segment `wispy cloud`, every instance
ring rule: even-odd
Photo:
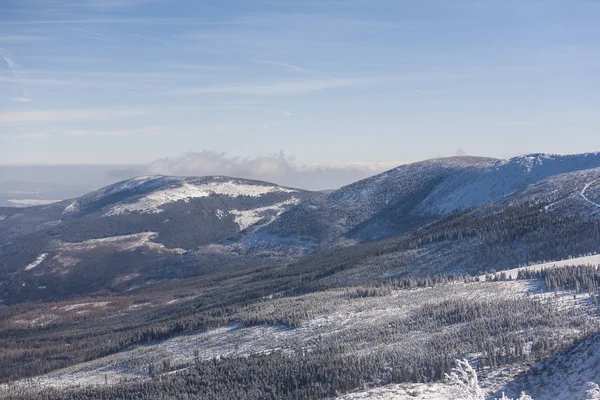
[[[147,114],[151,110],[142,108],[101,108],[97,109],[66,109],[56,110],[0,112],[0,124],[6,125],[19,124],[32,124],[46,122],[75,121],[88,120],[99,120],[122,119]]]
[[[0,26],[17,25],[52,25],[75,24],[156,24],[173,23],[177,22],[177,19],[161,19],[163,18],[155,19],[131,18],[92,18],[88,19],[57,19],[35,20],[28,20],[4,21],[0,22]]]
[[[149,127],[125,130],[100,130],[78,129],[59,131],[37,131],[12,134],[5,134],[5,136],[27,139],[41,139],[65,137],[72,138],[106,137],[146,136],[158,136],[168,131],[165,127],[157,126],[149,126]]]
[[[7,65],[9,69],[14,70],[19,68],[18,64],[14,61],[14,59],[5,51],[7,50],[0,49],[0,58],[2,58]]]
[[[58,1],[66,7],[73,8],[87,8],[106,9],[121,8],[138,6],[145,3],[154,2],[157,0],[89,0],[83,1],[79,0],[71,1],[64,1]]]
[[[0,22],[0,26],[21,25],[53,25],[76,24],[129,24],[133,25],[137,24],[148,25],[176,25],[180,26],[184,25],[193,26],[210,26],[237,25],[244,24],[247,22],[234,20],[228,21],[205,21],[194,19],[168,18],[96,18],[80,19],[50,19],[24,20],[4,21]]]
[[[64,133],[64,136],[71,137],[87,137],[110,136],[126,136],[130,134],[130,132],[125,130],[100,130],[102,131],[96,130],[71,130]]]
[[[49,38],[44,36],[24,35],[0,35],[0,43],[7,43],[32,42],[37,41],[48,40]]]
[[[88,30],[79,28],[69,28],[72,30],[78,32],[83,33],[94,38],[105,39],[107,39],[113,41],[117,41],[116,37],[111,36],[101,33]]]
[[[58,10],[62,11],[66,10],[89,9],[96,9],[104,11],[106,10],[124,8],[138,6],[143,4],[158,1],[156,0],[35,0],[34,4],[43,6],[47,10]],[[21,0],[25,4],[33,2],[30,0]]]
[[[9,55],[7,51],[1,48],[0,49],[0,58],[2,58],[7,65],[9,70],[11,71],[14,78],[12,83],[16,84],[23,96],[12,97],[12,100],[18,102],[26,102],[31,100],[28,91],[25,86],[22,78],[20,72],[19,74],[20,67],[13,58]]]
[[[52,137],[53,136],[49,133],[45,132],[25,132],[27,133],[22,133],[14,135],[5,135],[7,136],[11,136],[23,139],[44,139]]]
[[[279,67],[286,69],[303,74],[315,77],[323,77],[325,74],[298,66],[293,64],[288,63],[279,61],[265,60],[255,60],[255,62],[261,64],[274,66]]]
[[[149,126],[144,128],[124,130],[71,130],[63,132],[62,135],[64,136],[76,138],[95,137],[108,137],[141,136],[157,136],[167,132],[167,128],[159,126]]]
[[[14,75],[12,76],[0,76],[0,83],[8,83],[18,85],[20,84],[25,85],[62,85],[75,83],[72,81],[60,79],[38,78],[25,78],[20,75],[16,76]]]
[[[389,81],[392,79],[384,78],[348,78],[342,79],[337,78],[333,79],[327,79],[263,84],[229,85],[192,88],[177,91],[177,93],[188,94],[225,94],[248,95],[299,95],[332,89],[358,86]]]

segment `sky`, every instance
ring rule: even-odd
[[[591,0],[173,0],[1,0],[0,5],[0,165],[73,164],[133,164],[168,165],[162,171],[180,167],[182,163],[240,162],[251,165],[253,160],[283,161],[296,167],[382,169],[400,163],[461,153],[502,158],[533,152],[574,153],[600,150],[600,1]]]

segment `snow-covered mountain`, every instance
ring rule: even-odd
[[[174,278],[200,274],[204,271],[247,266],[263,262],[264,258],[300,258],[303,254],[397,237],[412,232],[411,246],[419,246],[420,251],[405,251],[404,244],[397,249],[372,251],[375,247],[351,249],[352,264],[375,280],[384,274],[397,273],[416,267],[442,272],[449,268],[468,271],[544,260],[542,253],[552,248],[556,257],[576,256],[599,250],[583,239],[577,245],[550,246],[551,236],[541,236],[551,225],[578,237],[568,221],[563,224],[547,219],[530,226],[530,236],[520,236],[521,248],[508,253],[514,258],[508,259],[504,254],[506,243],[491,245],[472,238],[472,232],[482,232],[480,218],[494,213],[509,231],[511,218],[532,219],[521,211],[513,217],[512,210],[527,204],[538,204],[551,214],[600,216],[600,153],[567,156],[538,154],[503,160],[472,157],[442,158],[404,165],[329,193],[317,193],[288,188],[269,183],[225,177],[184,178],[159,176],[139,177],[114,184],[75,199],[38,207],[0,209],[0,280],[24,283],[23,279],[48,275],[64,277],[86,266],[85,279],[95,277],[98,288],[138,280]],[[459,245],[437,237],[451,237],[455,230],[466,236]],[[454,212],[468,209],[470,214],[464,218],[442,220]],[[467,248],[472,256],[465,260],[463,253]],[[430,229],[418,232],[419,228],[432,225]]]
[[[82,240],[153,230],[168,230],[177,222],[178,236],[190,236],[185,227],[201,223],[203,231],[194,243],[189,243],[190,247],[222,239],[259,222],[266,223],[282,212],[306,199],[318,195],[311,192],[283,187],[269,183],[218,176],[213,177],[187,178],[163,176],[145,176],[131,179],[108,186],[75,199],[44,206],[21,209],[5,209],[0,234],[16,236],[41,230],[51,226],[63,233],[62,227],[85,221],[75,239]]]
[[[458,157],[435,159],[401,166],[373,177],[352,184],[326,195],[301,204],[284,214],[272,224],[257,233],[264,243],[281,241],[281,237],[292,238],[313,244],[329,246],[342,243],[371,241],[396,236],[453,211],[499,202],[505,202],[525,190],[521,200],[535,197],[540,201],[553,198],[557,201],[570,190],[569,195],[574,191],[591,206],[595,206],[593,192],[597,184],[595,168],[600,167],[600,152],[577,155],[559,155],[535,154],[500,160],[472,157]],[[543,182],[539,186],[528,187],[539,182]],[[574,172],[580,173],[572,175],[563,175]]]
[[[108,186],[78,198],[49,205],[19,209],[0,208],[0,274],[14,274],[18,276],[67,275],[73,272],[93,269],[108,279],[110,285],[133,274],[144,275],[142,270],[155,269],[160,277],[160,265],[170,265],[202,246],[217,243],[245,229],[270,223],[280,214],[301,202],[321,194],[255,181],[218,176],[212,177],[190,178],[159,176],[149,176],[131,179]],[[185,263],[191,267],[197,264],[197,258],[193,257]],[[170,275],[165,268],[161,274]]]

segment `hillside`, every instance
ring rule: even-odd
[[[457,157],[436,159],[405,165],[347,186],[322,197],[306,202],[285,213],[272,224],[257,233],[257,240],[249,240],[268,246],[270,241],[276,245],[281,238],[293,239],[321,247],[328,247],[358,242],[362,243],[394,237],[455,211],[506,200],[524,190],[531,185],[553,176],[600,167],[600,153],[567,156],[536,154],[518,157],[507,160],[496,160],[473,157]],[[577,179],[573,184],[578,185],[583,181]],[[548,187],[537,187],[542,191]]]
[[[372,282],[412,274],[443,273],[447,271],[478,273],[494,269],[504,269],[535,262],[579,256],[598,251],[597,216],[600,209],[600,156],[596,153],[570,156],[530,155],[503,161],[471,157],[430,160],[403,166],[326,194],[287,188],[268,183],[222,177],[188,178],[166,177],[141,177],[117,183],[75,199],[45,206],[17,209],[1,208],[0,235],[7,239],[0,246],[0,278],[3,297],[17,301],[101,290],[125,290],[150,282],[187,277],[283,260],[296,260],[295,268],[336,272],[330,277],[319,281],[321,286]]]
[[[151,279],[165,279],[201,273],[224,263],[218,255],[211,256],[211,265],[204,265],[193,252],[203,246],[217,243],[250,227],[268,224],[284,211],[305,200],[320,194],[262,182],[223,177],[188,178],[151,176],[131,179],[111,185],[78,198],[44,206],[16,209],[0,208],[0,236],[4,239],[0,243],[0,280],[5,299],[32,298],[113,288],[127,283],[127,287]],[[183,262],[187,265],[185,272],[179,267]]]

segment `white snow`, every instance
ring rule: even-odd
[[[234,220],[239,226],[241,231],[256,223],[265,217],[264,213],[272,212],[276,213],[271,220],[278,216],[286,210],[285,206],[300,204],[300,199],[293,197],[286,201],[274,204],[269,206],[257,208],[249,210],[231,210],[230,214],[234,215]]]
[[[278,192],[289,193],[297,192],[294,190],[277,186],[255,185],[240,183],[233,181],[225,181],[223,182],[213,182],[197,185],[188,183],[184,183],[180,186],[159,190],[143,196],[133,203],[125,203],[114,207],[105,214],[105,216],[118,215],[131,212],[150,213],[159,213],[163,211],[161,207],[166,204],[181,201],[189,201],[190,199],[206,197],[213,195],[222,195],[232,197],[246,196],[253,197],[259,197],[266,194]]]
[[[59,253],[52,258],[52,260],[63,266],[68,268],[77,265],[81,260],[77,258],[70,256],[64,255]]]
[[[81,242],[61,242],[58,246],[59,250],[80,252],[91,250],[100,247],[108,246],[117,248],[118,251],[129,251],[141,247],[145,247],[151,250],[170,253],[181,254],[187,251],[179,248],[169,249],[160,243],[150,241],[159,235],[155,232],[145,232],[128,235],[116,236],[97,239],[92,239]]]
[[[47,258],[48,254],[46,253],[39,255],[32,263],[31,263],[25,267],[25,270],[28,271],[33,269],[37,267]]]
[[[449,386],[441,383],[433,383],[431,384],[392,384],[344,395],[336,398],[336,400],[412,400],[416,399],[421,400],[447,400],[453,398],[453,392]]]
[[[66,306],[60,307],[60,309],[66,311],[70,311],[82,308],[95,307],[104,307],[111,303],[109,302],[89,302],[85,303],[79,303]]]
[[[20,327],[28,328],[37,327],[43,327],[61,320],[63,319],[59,315],[51,314],[45,314],[32,319],[15,319],[11,322],[16,325]]]
[[[575,174],[577,180],[583,179],[587,182],[597,178],[591,175],[600,175],[600,153],[568,155],[533,154],[506,160],[498,160],[464,157],[456,157],[430,160],[404,165],[378,175],[351,184],[304,205],[300,206],[308,217],[325,219],[328,226],[328,236],[334,240],[393,205],[413,202],[415,198],[425,198],[406,212],[418,216],[442,215],[458,210],[490,203],[504,202],[526,191],[528,187],[546,179],[553,179],[560,174]],[[362,233],[370,235],[372,239],[384,238],[385,234],[376,221],[371,224],[361,226]],[[576,192],[579,201],[574,206],[580,206],[584,202],[580,197],[581,185]],[[282,224],[288,223],[284,215],[281,220]],[[548,192],[538,193],[544,197]],[[546,185],[544,189],[555,189]],[[598,212],[598,206],[593,211]]]
[[[359,331],[375,326],[385,326],[414,311],[424,304],[441,302],[454,298],[479,300],[527,296],[531,288],[531,281],[512,281],[488,283],[460,283],[419,290],[395,290],[389,295],[381,297],[361,298],[349,297],[346,289],[314,293],[295,298],[279,298],[251,305],[240,311],[240,315],[250,315],[255,311],[262,315],[282,309],[295,308],[310,316],[299,328],[291,329],[275,326],[247,326],[237,323],[203,332],[175,337],[147,346],[140,347],[76,365],[41,376],[15,382],[13,388],[60,387],[79,385],[104,385],[106,375],[108,384],[113,384],[122,379],[147,379],[147,365],[152,362],[158,364],[167,359],[173,364],[185,368],[194,362],[194,354],[197,349],[201,359],[228,356],[242,356],[254,353],[267,353],[275,349],[290,351],[300,346],[309,351],[319,337],[334,336],[341,338],[353,336]],[[366,390],[340,397],[339,400],[364,399],[410,399],[437,400],[452,398],[448,386],[440,383],[424,384],[389,385],[384,387]],[[356,343],[356,354],[376,351],[371,342]],[[569,307],[579,307],[581,302],[567,295],[559,301]],[[84,303],[65,306],[72,310],[92,306]],[[427,340],[427,337],[408,335],[405,340]],[[134,312],[150,303],[133,305],[128,311]],[[569,341],[570,333],[560,329],[557,333]],[[547,301],[558,301],[553,295]]]
[[[600,266],[600,255],[590,255],[586,256],[556,261],[541,263],[497,272],[495,275],[499,276],[502,272],[512,279],[516,279],[518,275],[518,272],[523,270],[538,271],[543,269],[556,268],[570,266],[579,266],[583,265],[588,266]],[[480,277],[480,280],[485,281],[485,275]]]
[[[74,201],[66,207],[63,211],[65,214],[77,212],[79,208],[78,207],[78,202],[76,201]]]
[[[587,202],[599,208],[600,208],[600,204],[597,203],[591,200],[586,196],[586,192],[592,184],[596,183],[595,182],[591,182],[585,185],[585,186],[581,192],[581,197]]]
[[[587,382],[598,382],[600,378],[598,374],[598,365],[600,365],[600,335],[595,335],[579,344],[565,354],[559,354],[540,364],[537,374],[532,372],[508,384],[500,390],[514,396],[524,389],[534,400],[562,400],[587,399],[586,390],[590,388]]]

